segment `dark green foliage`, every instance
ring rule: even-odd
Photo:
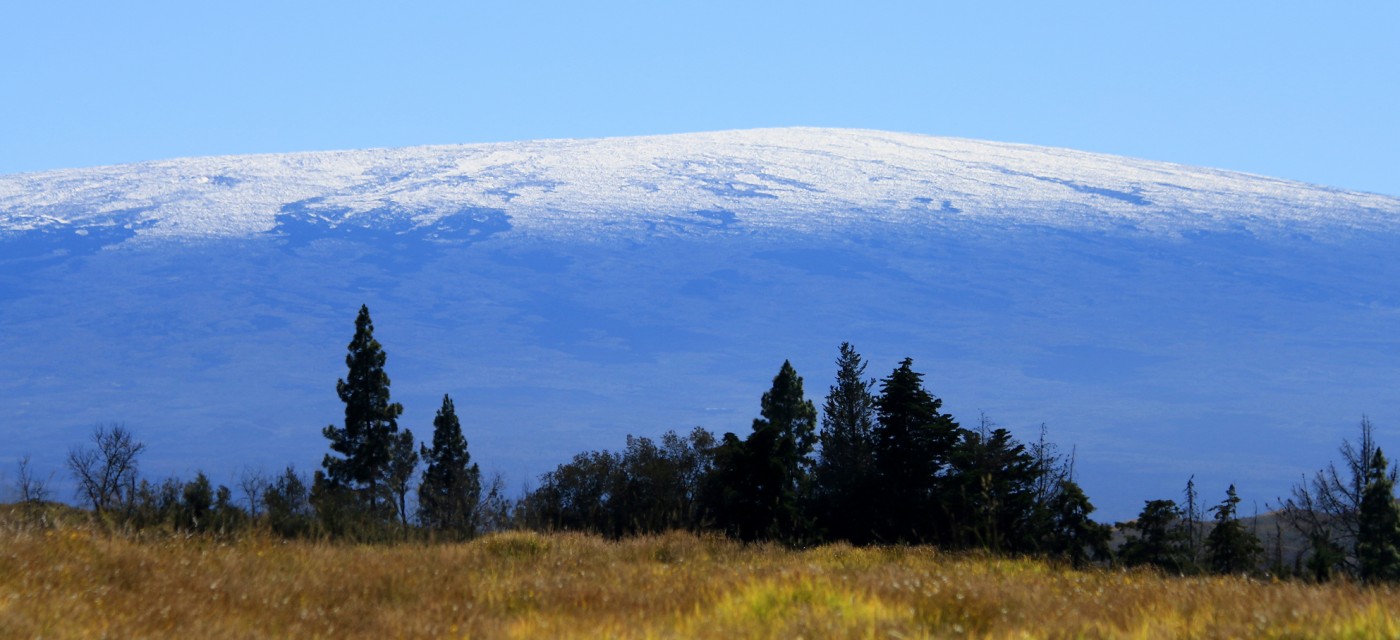
[[[181,501],[185,484],[172,477],[156,483],[143,479],[134,489],[128,506],[125,511],[126,522],[138,528],[157,527],[180,523]]]
[[[875,511],[881,515],[874,523],[877,538],[887,542],[931,542],[952,543],[954,536],[954,525],[943,490],[946,486],[945,477],[953,449],[962,432],[952,417],[939,412],[942,402],[923,388],[922,375],[912,370],[912,359],[906,358],[881,384],[881,394],[876,402],[878,421],[875,431],[875,459],[880,489],[874,497]]]
[[[326,473],[322,477],[336,489],[349,490],[369,513],[382,513],[385,499],[384,493],[386,477],[393,453],[393,442],[399,430],[398,418],[403,412],[403,406],[389,400],[389,375],[384,372],[385,354],[374,337],[374,323],[370,318],[370,308],[362,306],[354,324],[354,336],[347,347],[346,364],[349,372],[343,380],[336,381],[336,393],[344,404],[344,427],[327,426],[321,432],[330,442],[330,449],[341,457],[327,453],[321,464]]]
[[[657,533],[675,529],[698,529],[702,523],[701,495],[703,484],[711,469],[711,451],[714,447],[714,435],[698,426],[685,438],[671,430],[663,434],[658,445],[648,438],[627,436],[627,446],[620,459],[624,480],[622,490],[617,497],[626,533]]]
[[[210,528],[215,498],[212,485],[207,477],[203,472],[199,472],[193,481],[185,484],[183,488],[180,512],[177,527],[192,531],[204,531]]]
[[[394,508],[399,517],[401,526],[405,527],[409,525],[407,499],[411,483],[419,458],[418,453],[415,449],[415,441],[411,430],[405,429],[393,438],[390,460],[386,476],[387,485],[394,500]]]
[[[878,479],[874,460],[875,438],[875,380],[864,378],[866,363],[849,343],[841,343],[835,384],[830,387],[823,409],[820,439],[821,450],[813,472],[813,510],[818,526],[826,537],[847,540],[858,544],[872,541],[871,524],[876,518],[871,498],[876,492]]]
[[[808,485],[811,463],[810,455],[816,442],[816,409],[804,396],[802,379],[786,360],[761,401],[761,418],[755,419],[749,436],[741,442],[734,434],[726,434],[716,457],[716,476],[718,499],[716,516],[722,526],[733,535],[745,540],[774,539],[795,543],[810,534],[810,525],[803,511],[804,493]]]
[[[1112,531],[1108,526],[1095,522],[1088,517],[1095,510],[1088,498],[1076,482],[1067,478],[1062,478],[1047,506],[1049,521],[1044,540],[1044,549],[1052,555],[1068,559],[1076,567],[1081,567],[1091,560],[1108,560],[1111,556],[1109,546]]]
[[[418,491],[420,520],[424,526],[439,532],[458,537],[469,537],[476,532],[476,512],[481,493],[480,469],[472,462],[453,402],[449,396],[445,395],[433,422],[432,447],[422,446],[421,454],[426,466]]]
[[[264,506],[267,524],[274,533],[287,537],[305,536],[312,531],[314,521],[309,492],[305,483],[294,467],[289,465],[282,474],[278,475],[265,489],[261,499]]]
[[[1305,567],[1307,575],[1316,582],[1326,582],[1331,580],[1339,571],[1343,570],[1346,559],[1346,555],[1342,548],[1332,541],[1329,535],[1321,534],[1314,534],[1309,539],[1309,553]]]
[[[529,493],[525,501],[522,517],[532,527],[550,530],[586,531],[615,537],[622,529],[625,515],[620,513],[619,504],[614,498],[619,495],[626,480],[619,455],[603,450],[576,454],[572,460],[541,476],[541,486]]]
[[[1226,499],[1211,509],[1215,514],[1215,523],[1205,541],[1206,561],[1212,571],[1223,574],[1245,573],[1256,569],[1263,549],[1258,537],[1252,532],[1245,529],[1236,517],[1237,507],[1239,500],[1234,485],[1229,485]]]
[[[322,462],[324,472],[317,475],[318,506],[334,502],[337,509],[359,510],[358,518],[366,521],[385,520],[392,514],[387,493],[389,470],[398,429],[396,420],[402,414],[402,405],[390,402],[390,380],[384,369],[386,356],[373,334],[373,326],[367,307],[362,306],[355,321],[355,332],[346,355],[347,377],[337,382],[337,393],[345,405],[343,426],[328,425],[322,431],[335,455],[327,453]]]
[[[1365,476],[1365,483],[1359,506],[1356,554],[1358,561],[1360,578],[1366,582],[1400,582],[1400,511],[1397,507],[1394,496],[1394,480],[1389,471],[1389,465],[1378,447],[1370,459]]]
[[[1033,455],[1004,428],[996,427],[984,415],[977,431],[964,431],[951,456],[951,475],[945,484],[949,488],[945,500],[958,525],[953,542],[962,546],[998,551],[1030,552],[1037,550],[1039,539],[1037,512],[1037,482],[1047,471]]]
[[[1169,500],[1151,500],[1146,503],[1136,522],[1129,526],[1138,534],[1126,542],[1119,551],[1119,557],[1126,565],[1149,565],[1174,573],[1182,573],[1191,569],[1187,558],[1188,534],[1180,524],[1182,513],[1175,503]]]
[[[209,524],[208,530],[220,533],[232,533],[245,527],[248,521],[248,514],[235,503],[232,492],[229,487],[220,484],[215,491],[215,498]]]
[[[715,449],[713,434],[697,427],[685,438],[670,430],[662,436],[659,446],[649,438],[628,436],[626,449],[621,453],[598,451],[579,454],[570,462],[541,477],[541,486],[528,494],[520,503],[518,517],[526,525],[537,529],[586,531],[614,537],[643,533],[657,533],[672,529],[699,530],[704,524],[701,493],[712,466],[712,456]]]

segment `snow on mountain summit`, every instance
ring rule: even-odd
[[[789,230],[819,233],[859,222],[1029,224],[1081,229],[1120,229],[1169,234],[1192,230],[1243,229],[1259,232],[1283,226],[1296,231],[1321,225],[1356,230],[1392,229],[1400,224],[1400,199],[1244,174],[1046,147],[862,130],[787,128],[641,137],[431,146],[390,149],[190,158],[103,167],[0,176],[0,236],[45,230],[126,227],[139,239],[246,237],[273,232],[290,215],[308,224],[377,226],[389,218],[402,228],[422,228],[462,214],[499,216],[514,233],[547,237],[657,232],[657,222],[679,216],[720,221],[748,231]]]

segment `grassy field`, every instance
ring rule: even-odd
[[[1149,572],[1077,571],[1040,561],[943,554],[928,548],[855,548],[839,545],[794,551],[679,533],[617,542],[579,535],[496,534],[465,544],[369,546],[291,542],[256,536],[232,542],[165,535],[142,538],[96,532],[82,526],[10,527],[0,530],[0,637],[231,637],[716,638],[1129,637],[1330,637],[1375,638],[1400,636],[1400,590],[1367,588],[1345,583],[1322,586],[1231,578],[1164,578]]]

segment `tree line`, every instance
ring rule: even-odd
[[[1072,456],[1062,455],[1041,429],[1038,439],[1025,443],[983,415],[969,429],[947,413],[907,357],[884,379],[866,377],[867,362],[849,342],[839,346],[836,376],[818,412],[796,370],[785,360],[760,400],[759,415],[746,433],[668,432],[656,440],[628,435],[623,450],[582,452],[539,478],[539,485],[510,500],[499,475],[485,479],[470,454],[452,398],[444,394],[428,443],[397,424],[404,408],[391,400],[384,350],[376,338],[368,308],[361,306],[346,357],[347,374],[335,387],[344,407],[343,421],[321,429],[330,449],[309,481],[292,466],[272,477],[248,472],[238,482],[242,496],[198,473],[191,482],[138,480],[138,459],[145,447],[121,424],[97,427],[89,446],[72,448],[67,461],[83,501],[98,518],[136,528],[162,526],[184,531],[230,533],[257,526],[278,535],[373,540],[427,537],[453,541],[504,528],[589,532],[614,537],[676,530],[713,531],[746,541],[775,541],[795,547],[841,540],[856,544],[913,544],[1061,558],[1077,566],[1093,563],[1155,566],[1170,572],[1248,573],[1262,569],[1262,542],[1238,519],[1239,498],[1232,484],[1206,521],[1191,480],[1183,502],[1149,499],[1135,521],[1118,525],[1122,540],[1111,545],[1114,528],[1092,520],[1093,505],[1074,479]],[[1363,421],[1361,441],[1343,445],[1344,468],[1327,467],[1281,502],[1276,514],[1310,543],[1291,568],[1275,556],[1271,572],[1322,579],[1342,574],[1368,581],[1400,581],[1400,512],[1393,497],[1396,472],[1375,443],[1370,421]],[[20,498],[39,502],[46,494],[22,459]]]

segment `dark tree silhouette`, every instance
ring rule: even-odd
[[[478,465],[472,463],[467,441],[463,434],[453,401],[448,395],[444,395],[442,404],[433,421],[432,447],[422,446],[421,454],[426,466],[419,488],[419,507],[420,521],[429,528],[462,537],[472,536],[477,528],[474,517],[481,493],[480,471]]]
[[[880,480],[878,493],[874,496],[876,509],[882,516],[875,524],[878,537],[886,541],[952,543],[954,530],[949,504],[944,500],[945,474],[952,451],[960,436],[960,427],[952,417],[939,412],[942,402],[923,387],[922,374],[912,370],[912,359],[906,358],[881,384],[881,394],[877,400],[878,423],[875,429],[875,463]]]
[[[830,388],[823,407],[820,452],[813,473],[815,517],[825,536],[861,544],[872,540],[871,524],[876,516],[871,507],[877,480],[874,458],[875,442],[875,379],[865,379],[866,364],[850,343],[840,344],[836,382]]]
[[[392,509],[386,508],[389,469],[398,430],[397,419],[402,413],[402,406],[390,401],[390,380],[385,371],[386,356],[373,334],[374,329],[367,306],[362,306],[355,321],[355,332],[346,355],[347,377],[337,382],[337,393],[345,406],[343,427],[329,425],[322,430],[334,454],[326,454],[322,463],[324,474],[317,473],[317,495],[338,498],[347,494],[354,496],[353,505],[338,505],[355,509],[373,520],[386,519]]]
[[[1400,581],[1400,511],[1397,507],[1394,496],[1394,480],[1390,473],[1389,465],[1380,449],[1376,449],[1367,467],[1358,516],[1357,558],[1361,580],[1368,582],[1391,582]]]
[[[1050,518],[1045,543],[1046,549],[1050,554],[1069,559],[1074,567],[1081,567],[1091,560],[1108,560],[1111,556],[1109,544],[1112,533],[1110,527],[1091,520],[1088,515],[1095,510],[1088,498],[1076,482],[1064,477],[1059,482],[1056,492],[1047,505]]]
[[[775,539],[793,543],[810,534],[810,526],[802,508],[810,474],[811,455],[816,439],[816,409],[804,396],[802,381],[789,362],[785,361],[761,401],[761,417],[754,420],[751,433],[743,442],[731,433],[726,434],[716,461],[721,490],[720,521],[736,536],[746,540]]]
[[[68,465],[78,485],[81,497],[100,515],[127,504],[134,498],[138,469],[138,458],[145,448],[124,425],[113,424],[96,426],[91,436],[93,447],[79,447],[69,450]]]
[[[1146,502],[1136,521],[1128,526],[1138,534],[1126,542],[1119,551],[1119,558],[1127,565],[1151,565],[1170,572],[1181,573],[1191,570],[1187,557],[1187,533],[1181,525],[1182,512],[1172,500],[1151,500]]]
[[[1258,537],[1252,532],[1245,529],[1236,517],[1237,506],[1240,501],[1233,484],[1228,487],[1226,499],[1210,510],[1215,513],[1214,526],[1206,538],[1205,547],[1207,563],[1212,571],[1223,574],[1233,574],[1249,572],[1256,568],[1263,549]]]

